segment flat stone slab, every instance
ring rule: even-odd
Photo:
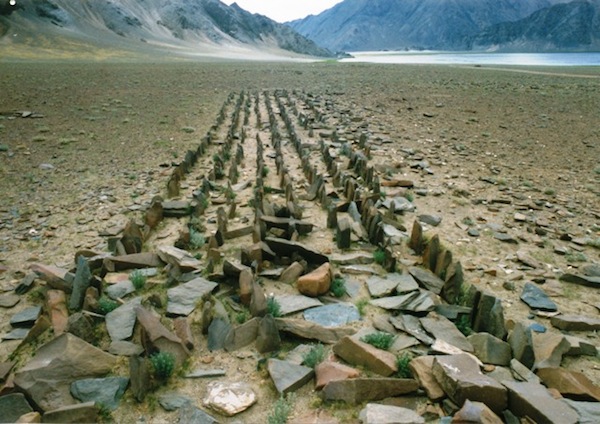
[[[398,196],[399,197],[387,198],[381,203],[386,209],[390,209],[393,201],[394,204],[394,209],[395,213],[409,212],[413,212],[416,208],[414,204],[404,197]]]
[[[596,424],[600,422],[600,402],[589,402],[573,401],[565,398],[565,402],[572,408],[576,411],[579,416],[579,424]]]
[[[5,308],[11,308],[18,304],[20,301],[20,296],[11,294],[6,294],[4,295],[0,295],[0,307]]]
[[[184,272],[190,272],[201,269],[203,268],[203,264],[188,252],[173,246],[160,246],[158,249],[158,255],[162,261],[178,267]]]
[[[223,369],[196,369],[191,372],[185,375],[185,378],[208,378],[225,376],[227,372]]]
[[[78,380],[72,383],[70,389],[72,396],[83,402],[93,401],[103,405],[111,411],[116,410],[125,391],[129,383],[129,378],[123,377],[108,377],[106,378],[101,378]]]
[[[285,394],[296,391],[313,378],[314,372],[312,368],[296,364],[292,362],[272,358],[268,360],[267,368],[277,390],[281,394]]]
[[[444,341],[466,352],[473,353],[473,347],[467,339],[456,327],[449,319],[431,312],[427,317],[421,318],[420,321],[424,329],[436,338]]]
[[[41,306],[32,306],[34,307],[29,307],[19,312],[12,316],[10,320],[10,325],[14,327],[31,327],[39,317],[41,313]]]
[[[0,397],[0,422],[5,423],[16,423],[20,416],[34,411],[22,393],[12,393]]]
[[[426,345],[431,345],[436,341],[425,330],[421,324],[420,320],[416,317],[408,314],[401,315],[390,317],[390,323],[398,330],[403,331],[408,334],[414,337],[421,342]]]
[[[287,256],[291,257],[295,252],[308,262],[320,265],[330,261],[327,256],[311,248],[300,243],[291,241],[284,239],[271,237],[267,237],[265,241],[269,247],[279,256]]]
[[[130,280],[126,280],[110,285],[105,289],[106,293],[110,298],[114,300],[125,297],[127,295],[132,293],[136,290],[133,284]]]
[[[600,330],[600,318],[589,317],[585,316],[577,315],[559,315],[551,318],[551,324],[556,328],[566,331],[595,331]]]
[[[522,417],[527,416],[535,422],[553,424],[574,424],[578,422],[579,418],[577,413],[566,403],[551,396],[547,389],[540,384],[527,382],[520,382],[504,381],[503,384],[508,390],[509,406],[510,411],[518,417]]]
[[[558,310],[557,306],[549,297],[543,290],[533,283],[528,282],[524,286],[523,290],[521,294],[520,299],[525,303],[532,309],[553,312]]]
[[[376,298],[390,295],[396,292],[396,288],[400,281],[399,277],[401,274],[394,273],[390,273],[382,277],[378,276],[373,276],[367,279],[367,287],[371,296]]]
[[[105,318],[107,330],[112,341],[120,341],[128,339],[132,337],[136,321],[136,308],[141,306],[142,297],[138,297],[131,300],[125,304],[106,314]]]
[[[359,418],[363,424],[425,424],[425,419],[413,410],[397,406],[369,403],[359,412]]]
[[[569,370],[562,368],[556,367],[554,368],[543,368],[538,370],[537,374],[545,386],[550,388],[554,388],[566,398],[570,398],[574,400],[589,401],[600,402],[600,387],[596,386],[584,373]]]
[[[280,311],[282,316],[288,315],[293,313],[320,306],[324,306],[322,302],[315,298],[310,297],[301,295],[279,295],[274,297],[280,306]]]
[[[2,336],[2,340],[22,340],[26,338],[29,333],[30,329],[31,328],[14,328],[13,330],[6,334]]]
[[[334,254],[330,256],[330,261],[337,265],[367,265],[373,263],[374,259],[372,254],[362,253],[348,253],[344,254]]]
[[[410,379],[388,378],[356,378],[352,379],[331,381],[323,388],[323,398],[326,400],[340,400],[352,404],[356,404],[368,401],[373,401],[400,396],[417,391],[419,386],[416,380]]]
[[[387,351],[382,350],[364,342],[355,339],[350,337],[345,337],[333,346],[334,353],[345,361],[352,365],[358,366],[362,366],[384,377],[388,377],[398,371],[395,355]]]
[[[600,287],[600,276],[594,276],[565,273],[560,278],[561,281],[597,288]]]
[[[359,321],[361,317],[355,305],[340,303],[338,304],[334,304],[316,307],[305,311],[303,315],[304,315],[305,320],[310,321],[325,327],[337,327],[345,325],[355,321]]]
[[[177,410],[181,408],[185,405],[194,401],[190,398],[175,392],[168,392],[162,394],[158,396],[158,401],[162,408],[166,411],[172,411]]]
[[[412,266],[408,268],[409,273],[414,277],[421,287],[434,293],[439,295],[444,285],[446,283],[435,274],[429,270],[424,268]]]
[[[435,295],[429,291],[423,290],[418,290],[401,295],[386,297],[372,300],[368,303],[389,310],[418,313],[422,313],[429,312],[435,309]]]
[[[207,280],[201,277],[196,278],[179,286],[172,288],[167,291],[168,302],[167,305],[167,313],[173,315],[180,315],[187,316],[194,310],[197,305],[199,300],[210,294],[219,284]]]
[[[327,344],[335,343],[344,337],[354,334],[356,329],[349,327],[324,327],[318,324],[299,319],[276,318],[277,328],[281,331],[287,332],[303,338],[320,341]]]

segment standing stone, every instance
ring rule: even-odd
[[[73,290],[70,297],[69,308],[77,311],[81,309],[83,302],[86,290],[92,282],[92,275],[87,260],[83,256],[79,256],[77,266],[75,277],[73,283]]]
[[[264,353],[276,351],[280,348],[281,342],[278,327],[272,315],[268,314],[261,319],[258,329],[258,332],[256,340],[256,347],[259,353]]]
[[[426,393],[429,399],[435,402],[441,400],[446,396],[444,391],[435,378],[432,370],[435,356],[419,356],[411,360],[409,364],[409,368],[421,387]]]
[[[469,356],[465,354],[458,355],[437,356],[433,365],[433,374],[440,385],[448,395],[456,404],[461,405],[468,399],[472,401],[479,401],[485,404],[497,414],[507,408],[507,389],[495,380],[481,373],[478,364]]]
[[[563,401],[552,397],[546,388],[540,384],[525,382],[518,382],[504,381],[503,384],[508,390],[509,408],[512,413],[518,417],[528,417],[537,423],[560,424],[574,424],[578,422],[578,414]]]
[[[87,315],[80,312],[78,312],[68,317],[67,327],[66,331],[71,334],[89,343],[93,343],[97,340],[94,332],[93,322],[90,316]]]
[[[409,246],[418,256],[423,252],[424,248],[423,229],[421,225],[418,220],[414,220],[411,236],[409,242]]]
[[[249,307],[250,312],[252,316],[257,317],[264,316],[267,310],[267,300],[262,287],[257,281],[254,281],[252,287],[252,296]]]
[[[292,392],[294,392],[303,386],[314,377],[314,371],[308,367],[277,359],[272,358],[268,360],[267,368],[278,392],[283,395]]]
[[[243,305],[249,306],[252,298],[252,291],[254,278],[251,270],[243,270],[240,274],[238,279],[240,300]]]
[[[326,360],[326,361],[319,363],[315,368],[316,381],[314,389],[319,390],[332,381],[344,380],[351,378],[357,378],[361,373],[356,369],[340,363]]]
[[[414,277],[421,287],[434,293],[439,295],[441,291],[444,286],[445,282],[438,277],[434,273],[427,269],[419,267],[411,266],[408,270],[410,274]]]
[[[230,324],[220,318],[214,318],[211,322],[208,328],[207,347],[209,351],[213,351],[222,349],[225,347],[228,336],[232,328]]]
[[[430,239],[425,248],[423,255],[423,264],[426,268],[435,273],[437,262],[438,257],[440,249],[440,240],[437,234]]]
[[[295,261],[284,270],[281,274],[279,281],[280,281],[286,284],[294,284],[303,273],[305,269],[303,265],[299,262]]]
[[[475,317],[473,321],[473,330],[476,332],[486,332],[493,335],[499,339],[503,340],[506,338],[507,332],[505,325],[502,303],[500,299],[484,292],[481,295],[477,304]]]
[[[359,418],[362,424],[425,424],[425,419],[413,410],[397,406],[369,403],[359,412]]]
[[[508,337],[508,342],[511,347],[513,358],[515,359],[530,369],[533,367],[535,360],[533,348],[532,333],[531,329],[527,327],[521,322],[517,322],[512,331]]]
[[[131,388],[134,397],[138,402],[142,402],[151,388],[150,377],[150,367],[149,360],[143,357],[134,355],[129,357],[129,365]]]
[[[191,327],[187,318],[185,317],[180,317],[173,320],[173,325],[175,334],[181,339],[184,344],[189,350],[193,350],[194,348],[193,336],[192,332]]]
[[[46,411],[58,408],[62,406],[72,404],[73,400],[69,392],[70,384],[77,379],[101,376],[111,371],[116,364],[116,357],[101,350],[68,333],[64,334],[52,340],[38,349],[36,355],[15,374],[15,385],[25,392],[42,410]]]
[[[112,341],[128,340],[133,334],[134,327],[136,322],[136,308],[141,306],[142,297],[137,297],[122,305],[105,315],[106,328]]]
[[[496,365],[507,366],[509,365],[512,358],[510,345],[488,333],[478,333],[470,335],[467,339],[474,348],[474,353],[483,363]]]
[[[451,304],[457,303],[461,294],[461,291],[463,287],[464,279],[462,264],[458,261],[447,266],[445,274],[445,282],[441,294],[442,298]]]
[[[175,358],[176,366],[181,366],[190,355],[189,351],[185,346],[179,337],[170,331],[160,322],[159,318],[149,311],[142,307],[135,308],[138,321],[142,329],[142,345],[148,354],[152,354],[158,351],[171,353]]]
[[[336,242],[338,249],[346,249],[350,248],[351,242],[351,224],[349,220],[345,217],[337,221]]]
[[[563,355],[569,350],[570,345],[564,335],[552,333],[542,333],[532,332],[532,344],[534,355],[534,370],[542,368],[550,368],[559,367],[561,363]]]
[[[155,196],[157,197],[153,198],[150,206],[146,212],[145,219],[145,224],[151,229],[156,228],[163,218],[163,209],[162,200],[159,196]]]
[[[260,318],[253,318],[240,325],[230,329],[226,336],[223,346],[227,351],[231,352],[242,348],[256,341],[259,330]]]

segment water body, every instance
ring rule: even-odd
[[[467,65],[501,65],[524,66],[600,66],[600,52],[596,53],[482,53],[460,52],[400,52],[394,51],[380,52],[357,52],[349,53],[354,57],[340,60],[347,63],[358,62],[389,64],[444,64]]]

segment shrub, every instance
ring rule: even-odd
[[[385,262],[386,254],[385,256],[385,251],[381,249],[379,249],[373,252],[373,258],[376,263],[381,265]]]
[[[362,337],[360,340],[373,346],[379,349],[388,350],[394,342],[395,336],[389,333],[383,332],[375,332]]]
[[[272,412],[268,415],[267,420],[267,424],[286,424],[291,413],[293,408],[293,404],[295,400],[295,397],[293,393],[289,393],[286,397],[282,396],[276,401]]]
[[[335,278],[332,282],[331,287],[331,291],[335,297],[340,298],[346,294],[346,289],[345,280],[342,278]]]
[[[190,232],[190,247],[195,250],[199,249],[203,247],[205,243],[205,238],[203,234],[196,230],[192,227],[191,226],[189,230]]]
[[[153,367],[154,372],[154,376],[159,380],[164,381],[168,380],[173,373],[175,366],[175,358],[173,354],[169,352],[159,352],[150,356],[150,360]]]
[[[456,328],[464,335],[467,336],[471,335],[473,331],[471,327],[471,323],[469,315],[463,315],[460,315],[455,323]]]
[[[323,344],[317,344],[310,349],[307,353],[303,354],[303,365],[304,365],[310,368],[314,368],[325,359],[325,350]]]
[[[129,279],[132,283],[136,290],[140,290],[145,286],[147,277],[140,271],[138,270],[134,270],[136,271],[131,272],[129,276]]]
[[[363,298],[356,301],[355,306],[356,306],[361,317],[364,316],[366,311],[365,310],[369,302],[369,300],[365,298]]]
[[[272,296],[269,296],[267,300],[267,313],[268,313],[275,318],[281,316],[281,309],[280,305],[276,299]]]
[[[396,357],[396,364],[398,369],[397,374],[400,378],[413,378],[412,372],[409,366],[412,359],[412,357],[408,352],[404,352]]]
[[[116,309],[119,306],[117,302],[105,296],[102,296],[98,301],[98,306],[99,312],[104,315],[105,315]]]

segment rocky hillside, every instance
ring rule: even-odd
[[[600,1],[577,0],[567,4],[561,4],[541,10],[524,19],[514,22],[507,22],[491,26],[470,40],[469,49],[488,49],[501,48],[505,50],[527,50],[532,51],[541,50],[546,51],[559,50],[597,50],[600,46]]]
[[[91,43],[126,46],[132,49],[146,47],[201,49],[207,47],[225,49],[245,48],[284,51],[313,56],[330,56],[329,52],[303,37],[289,27],[275,22],[263,16],[249,13],[235,4],[228,6],[217,0],[177,0],[166,2],[155,0],[125,0],[121,1],[103,0],[76,2],[65,0],[20,0],[12,7],[7,0],[0,0],[0,35],[10,29],[18,40],[30,38],[55,37],[82,40]]]
[[[526,25],[534,25],[539,21],[547,34],[551,34],[561,46],[563,38],[571,40],[569,33],[585,33],[584,24],[585,19],[572,19],[565,16],[565,25],[560,26],[560,33],[555,33],[559,26],[548,26],[542,21],[525,19],[536,12],[553,14],[571,10],[576,6],[565,6],[550,10],[549,7],[566,2],[562,0],[534,0],[525,2],[516,0],[468,0],[459,2],[454,0],[407,0],[403,1],[383,0],[347,0],[317,16],[310,16],[302,20],[294,21],[288,24],[305,36],[332,50],[358,51],[371,50],[400,49],[462,50],[472,46],[487,48],[487,40],[499,37],[506,31],[513,31],[507,39],[526,40],[540,32]],[[574,45],[570,40],[563,47],[570,48]],[[511,24],[518,21],[523,25],[516,27]],[[486,34],[481,39],[476,36],[479,34]],[[482,40],[474,44],[473,39]],[[549,12],[539,12],[545,8]],[[546,46],[538,43],[541,49]],[[579,48],[583,45],[575,44]]]

